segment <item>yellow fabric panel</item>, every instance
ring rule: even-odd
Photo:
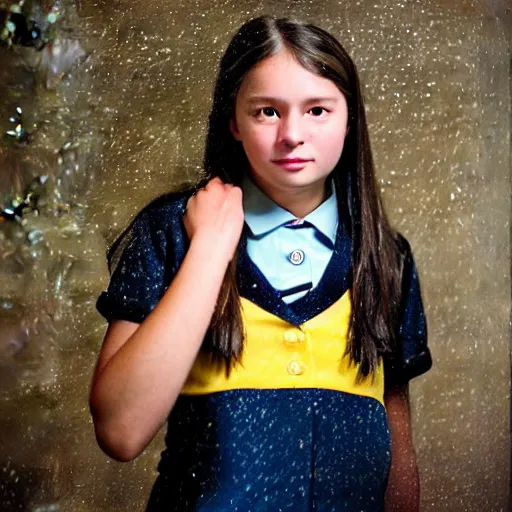
[[[246,343],[240,364],[235,365],[228,379],[224,368],[213,365],[208,355],[201,352],[195,362],[181,393],[188,395],[202,395],[226,390],[248,388],[267,389],[290,388],[321,388],[341,391],[374,398],[383,403],[384,387],[384,377],[383,366],[381,361],[374,380],[368,378],[360,383],[356,383],[357,366],[349,364],[349,357],[342,357],[345,352],[351,307],[350,291],[347,291],[338,301],[316,316],[297,327],[268,312],[246,299],[242,298],[243,317],[246,330]]]

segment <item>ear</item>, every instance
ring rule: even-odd
[[[235,139],[235,140],[239,141],[240,139],[240,133],[235,119],[233,118],[231,118],[229,122],[229,127],[232,134]]]

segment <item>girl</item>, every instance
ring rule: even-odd
[[[408,243],[388,225],[376,185],[365,114],[356,68],[340,44],[323,29],[282,19],[261,17],[245,23],[232,40],[221,62],[213,100],[204,162],[207,178],[196,190],[162,196],[145,208],[108,253],[112,276],[108,291],[100,296],[97,306],[109,323],[93,381],[90,400],[98,443],[107,454],[123,462],[137,457],[168,420],[166,446],[147,510],[186,511],[346,511],[419,510],[419,485],[410,428],[407,382],[431,367],[418,278]]]

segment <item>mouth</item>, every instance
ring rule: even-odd
[[[273,163],[281,164],[286,163],[305,163],[311,161],[312,161],[312,159],[294,158],[284,158],[286,159],[281,159],[273,160]]]
[[[272,160],[272,164],[273,163],[288,170],[300,170],[305,167],[307,163],[313,161],[312,159],[292,158],[286,158],[284,159]]]

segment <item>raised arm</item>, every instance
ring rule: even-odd
[[[121,461],[131,460],[140,454],[156,434],[165,421],[176,400],[196,357],[211,320],[224,276],[239,239],[243,223],[242,194],[239,188],[224,184],[216,178],[189,200],[184,221],[191,242],[186,257],[171,284],[155,308],[140,325],[131,322],[116,320],[109,325],[93,379],[90,397],[90,406],[99,445],[110,456]]]

